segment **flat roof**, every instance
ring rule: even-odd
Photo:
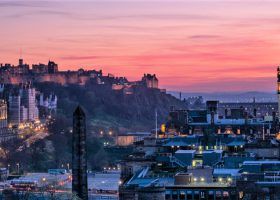
[[[119,134],[122,136],[132,136],[130,135],[137,136],[144,136],[151,135],[151,133],[149,132],[129,132],[126,134]]]
[[[213,182],[209,183],[203,182],[194,182],[189,184],[183,185],[174,185],[176,184],[170,185],[165,185],[166,189],[172,189],[176,188],[180,189],[195,188],[225,188],[236,187],[233,185],[225,183]]]
[[[245,161],[244,160],[243,165],[245,164],[249,165],[262,164],[280,164],[280,161],[268,160],[261,160],[257,161]]]
[[[152,185],[152,184],[161,185],[167,186],[168,185],[173,185],[174,183],[174,178],[172,177],[164,177],[156,178],[152,178],[146,177],[148,178],[136,178],[128,182],[127,185],[139,185],[141,187],[146,187]]]
[[[162,145],[164,146],[188,146],[188,144],[182,141],[170,141],[165,144]]]
[[[176,153],[183,153],[181,154],[190,153],[194,153],[197,151],[195,150],[178,150],[174,153],[178,154]]]
[[[244,141],[237,141],[235,140],[227,144],[227,146],[242,146],[246,144],[246,142]]]
[[[214,153],[223,153],[223,150],[206,150],[202,151],[203,154]]]
[[[220,168],[216,168],[215,170],[214,168],[213,175],[223,175],[230,174],[232,176],[238,176],[239,174],[240,169],[236,169]]]

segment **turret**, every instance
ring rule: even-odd
[[[23,59],[21,57],[19,60],[19,66],[23,66]]]

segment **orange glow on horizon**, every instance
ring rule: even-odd
[[[111,73],[117,76],[126,76],[130,80],[139,80],[144,73],[155,73],[159,78],[160,87],[170,90],[176,90],[196,92],[229,91],[275,91],[276,69],[279,63],[280,42],[279,13],[280,2],[271,0],[258,2],[250,0],[239,1],[235,0],[175,1],[168,0],[147,2],[142,0],[127,1],[111,0],[113,1],[69,2],[49,1],[39,2],[27,1],[0,3],[1,26],[5,29],[0,32],[0,63],[16,63],[21,54],[27,64],[33,64],[41,62],[46,63],[50,59],[58,63],[60,70],[72,70],[80,68],[102,70],[106,73]]]

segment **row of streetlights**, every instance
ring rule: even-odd
[[[66,165],[69,172],[70,168],[70,164],[68,163]],[[61,164],[61,167],[64,168],[64,164]]]
[[[16,163],[17,171],[18,175],[19,174],[20,168],[20,163]],[[69,172],[70,168],[70,164],[68,163],[66,165]],[[8,171],[10,171],[10,169],[11,165],[9,164],[6,166],[8,167]],[[61,166],[63,169],[64,165],[64,164],[62,164]]]
[[[120,170],[120,167],[104,167],[103,169],[105,170],[103,171],[110,170],[108,171],[113,170]]]
[[[104,142],[104,146],[108,146],[109,144],[109,142]]]
[[[220,177],[219,176],[218,181],[219,183],[228,182],[232,182],[232,178],[229,177],[224,179]],[[205,180],[205,178],[203,177],[199,178],[201,179],[194,177],[193,180],[195,182],[199,182],[197,181],[204,182]]]
[[[17,171],[18,175],[19,174],[20,168],[20,164],[18,163],[16,163]],[[8,167],[8,171],[10,171],[10,169],[11,165],[9,164],[6,166]]]
[[[114,134],[112,133],[114,132],[110,131],[109,130],[108,135],[112,136]],[[100,135],[104,135],[105,134],[104,131],[100,131]]]
[[[206,181],[205,180],[205,178],[201,177],[200,180],[202,182]],[[193,182],[197,182],[198,180],[199,179],[195,177],[193,180],[195,181]]]

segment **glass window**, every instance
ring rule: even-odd
[[[216,191],[216,200],[221,200],[222,198],[222,192],[220,191]]]
[[[186,192],[184,191],[180,191],[180,195],[179,199],[181,200],[185,200],[186,196]]]
[[[199,195],[200,197],[199,192],[200,191],[194,191],[194,200],[199,200],[200,199]]]
[[[228,197],[229,196],[229,192],[228,191],[224,191],[223,194],[224,197]]]
[[[209,191],[208,194],[208,200],[214,200],[214,191]]]
[[[224,200],[228,200],[229,198],[229,192],[228,191],[224,191],[223,194],[223,198]]]
[[[173,191],[172,194],[172,198],[173,200],[177,200],[178,198],[178,196],[177,191]]]
[[[193,198],[192,191],[187,191],[187,200],[192,200]]]
[[[170,191],[166,191],[165,194],[165,196],[166,200],[171,200],[171,192]]]
[[[165,199],[167,200],[171,200],[171,195],[169,194],[165,194]]]
[[[205,199],[206,198],[205,191],[201,191],[200,193],[200,197],[201,199]]]

